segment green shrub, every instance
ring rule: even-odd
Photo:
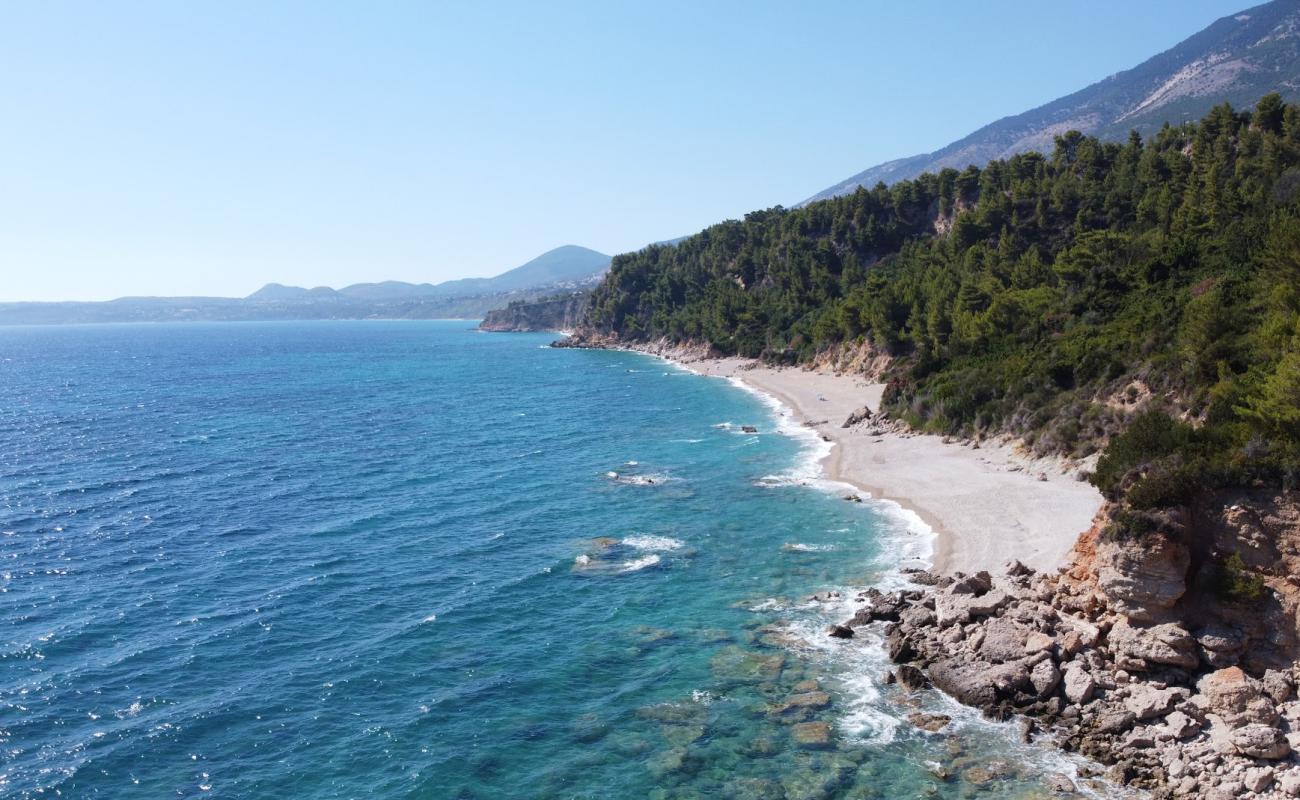
[[[1235,552],[1215,565],[1214,583],[1215,593],[1224,601],[1240,605],[1254,605],[1261,601],[1267,593],[1267,586],[1259,576],[1248,569],[1241,557]]]

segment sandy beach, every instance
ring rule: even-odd
[[[1014,558],[1036,569],[1050,571],[1062,565],[1079,534],[1088,529],[1103,500],[1097,489],[1078,478],[1078,464],[1026,456],[1008,442],[985,442],[979,447],[930,435],[894,432],[869,422],[846,429],[842,423],[863,405],[877,412],[885,386],[851,375],[839,375],[793,368],[775,369],[737,358],[713,359],[686,357],[673,360],[698,374],[734,378],[783,402],[802,421],[835,444],[823,465],[828,477],[857,487],[874,498],[890,500],[916,513],[938,533],[933,568],[940,571],[998,570]]]

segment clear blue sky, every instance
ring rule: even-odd
[[[788,205],[877,162],[935,149],[997,118],[1030,108],[1142,61],[1219,18],[1252,4],[1248,1],[1164,0],[1149,2],[782,2],[567,3],[409,2],[96,2],[8,2],[0,11],[0,96],[5,108],[0,144],[0,299],[100,299],[133,294],[245,295],[268,281],[313,286],[385,279],[423,281],[496,274],[559,244],[576,243],[614,254],[777,203]]]

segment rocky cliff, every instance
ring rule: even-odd
[[[590,292],[580,291],[567,294],[548,297],[537,300],[513,302],[504,308],[489,311],[479,326],[480,330],[499,332],[528,332],[570,330],[578,324],[590,301]]]

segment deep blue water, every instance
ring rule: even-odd
[[[1062,765],[1045,751],[1017,747],[1010,727],[980,722],[932,696],[924,704],[959,716],[945,735],[923,734],[900,720],[910,709],[880,685],[885,666],[876,640],[832,641],[822,633],[850,604],[807,600],[812,593],[882,582],[924,540],[905,518],[874,504],[846,503],[834,487],[809,486],[811,443],[781,432],[773,409],[749,393],[636,354],[546,349],[550,335],[479,335],[465,322],[339,322],[0,328],[0,795],[9,797],[422,798],[819,798],[1021,796]],[[779,713],[798,683],[811,680],[831,694],[830,708]],[[791,737],[796,721],[825,721],[833,735],[828,748],[807,749]],[[978,787],[961,778],[962,769],[1006,758],[1008,777]],[[947,781],[932,776],[927,760],[955,771]]]

